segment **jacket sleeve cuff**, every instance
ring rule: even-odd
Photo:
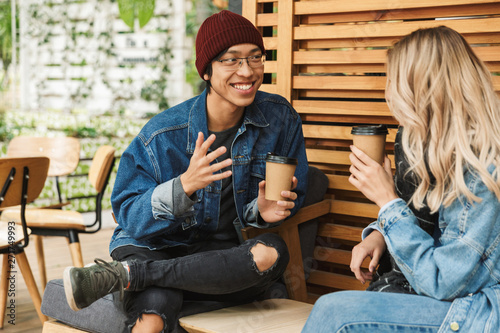
[[[386,235],[393,224],[394,225],[398,220],[404,218],[413,214],[408,206],[404,200],[400,199],[397,199],[390,202],[384,210],[379,212],[379,217],[377,221],[377,226],[379,231]]]
[[[363,229],[362,234],[362,240],[364,240],[372,231],[376,230],[382,233],[382,231],[380,227],[379,226],[378,221],[374,221],[376,222],[373,222],[365,228]],[[380,209],[378,214],[379,218],[389,207],[395,203],[395,202],[400,201],[405,202],[400,198],[396,198],[387,203],[383,206]]]
[[[179,177],[175,178],[157,186],[152,194],[152,203],[153,211],[162,215],[161,213],[165,213],[176,217],[181,215],[188,211],[198,199],[195,193],[192,198],[188,197],[184,191]]]
[[[275,227],[280,225],[283,221],[275,223],[269,223],[264,220],[260,215],[257,202],[257,198],[250,202],[244,210],[245,225],[263,229]]]
[[[375,221],[373,222],[363,229],[361,236],[362,240],[364,240],[372,231],[376,230],[380,232],[382,232],[381,231],[377,223],[377,221]]]
[[[405,202],[400,198],[395,198],[397,199],[394,199],[390,201],[384,205],[383,205],[379,211],[378,216],[380,217],[381,214],[389,207],[397,201],[401,201]]]

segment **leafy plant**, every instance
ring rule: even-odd
[[[0,108],[0,141],[4,141],[11,138],[9,136],[10,134],[8,130],[7,125],[5,118],[5,110],[1,110]]]
[[[140,28],[144,27],[149,21],[152,17],[154,13],[155,5],[155,0],[118,0],[118,5],[119,9],[120,17],[133,31],[134,27],[135,18],[139,19],[139,24]]]
[[[1,1],[0,4],[0,58],[2,62],[4,72],[7,72],[8,68],[12,61],[12,26],[11,5],[10,1]],[[4,86],[6,81],[8,77],[7,75],[3,75],[0,82],[0,90]],[[16,23],[18,26],[18,19],[16,16]]]
[[[38,47],[52,54],[59,62],[45,65],[59,68],[60,77],[51,78],[46,76],[47,71],[37,71],[32,74],[33,78],[39,85],[50,84],[51,80],[71,82],[68,107],[67,112],[75,112],[77,108],[85,108],[86,103],[93,95],[96,84],[101,83],[113,94],[106,114],[125,114],[131,102],[140,98],[156,104],[160,111],[169,107],[165,92],[168,85],[167,79],[169,60],[173,56],[168,38],[162,39],[165,43],[157,50],[158,54],[150,57],[149,64],[129,62],[117,63],[117,48],[114,42],[116,34],[133,34],[123,31],[117,31],[113,23],[115,18],[113,13],[109,11],[110,3],[120,9],[120,17],[130,26],[134,24],[135,18],[139,19],[139,26],[143,26],[150,20],[155,8],[155,0],[144,0],[70,1],[56,2],[45,0],[40,3],[33,3],[28,6],[29,22],[28,36],[38,42]],[[160,69],[147,79],[143,79],[143,85],[138,87],[137,80],[132,77],[137,66],[153,66]],[[74,19],[70,9],[77,3],[90,2],[94,7],[92,13],[84,18]],[[168,34],[167,14],[159,14],[159,27],[154,31]],[[49,47],[53,38],[65,38],[65,46],[63,50],[55,50]],[[44,97],[40,92],[48,89],[45,86],[37,90],[38,103],[43,107]],[[118,66],[124,77],[116,80],[116,71],[109,70]],[[54,27],[59,28],[57,36],[53,34]],[[95,52],[90,58],[88,50]],[[76,77],[75,73],[83,73],[81,77]],[[168,6],[170,0],[161,3]],[[103,15],[97,13],[107,13],[103,21]],[[76,131],[78,132],[92,134],[87,131]],[[86,71],[94,74],[86,76]],[[88,30],[82,29],[87,24]],[[72,135],[81,136],[77,133]],[[98,30],[93,28],[99,26]],[[97,45],[92,47],[87,45]]]
[[[91,127],[84,126],[80,126],[75,129],[73,128],[69,128],[65,129],[65,130],[67,136],[71,136],[79,138],[94,138],[98,137],[98,134],[95,128]]]
[[[220,9],[216,7],[212,0],[192,0],[193,5],[191,11],[186,13],[186,37],[189,38],[195,39],[198,30],[205,17],[200,17],[199,12],[205,13],[207,17],[214,13],[218,12]],[[199,94],[205,89],[205,81],[200,78],[195,65],[195,59],[196,57],[194,47],[192,50],[192,56],[186,62],[186,82],[192,87],[194,94]]]

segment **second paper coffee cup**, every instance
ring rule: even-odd
[[[380,164],[383,165],[385,153],[385,148],[386,136],[388,133],[387,127],[384,125],[367,125],[363,126],[356,126],[352,128],[351,133],[353,136],[353,145],[360,149],[362,151]]]
[[[297,159],[284,156],[280,156],[270,153],[266,157],[266,175],[265,198],[268,200],[278,201],[279,200],[287,200],[281,196],[281,191],[290,191],[292,184],[292,179],[294,175],[297,164]]]

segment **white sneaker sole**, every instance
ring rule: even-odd
[[[69,266],[70,267],[66,267],[63,273],[63,277],[65,294],[67,302],[70,308],[74,311],[78,311],[81,309],[77,307],[77,306],[74,299],[73,292],[73,288],[71,283],[70,272],[70,270],[75,267]]]

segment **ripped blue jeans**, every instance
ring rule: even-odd
[[[178,325],[178,319],[183,316],[261,299],[268,297],[269,290],[281,277],[285,270],[289,260],[288,250],[283,240],[277,234],[267,233],[238,244],[220,241],[209,241],[192,245],[175,247],[156,251],[132,246],[121,247],[114,250],[112,256],[114,260],[127,261],[130,267],[130,291],[125,292],[124,307],[128,317],[127,326],[131,329],[137,320],[145,313],[159,314],[164,320],[165,325],[164,332],[186,332]],[[275,248],[278,254],[278,259],[272,267],[262,272],[257,267],[250,251],[258,243]],[[285,297],[285,295],[271,295],[276,298]]]

